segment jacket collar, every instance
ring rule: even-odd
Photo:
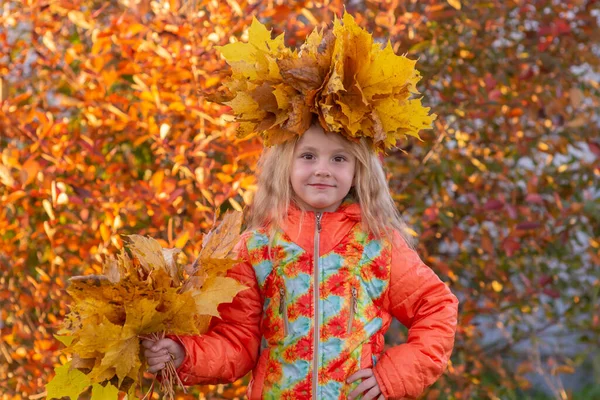
[[[320,255],[327,253],[333,249],[361,219],[361,213],[359,204],[351,197],[347,196],[342,202],[336,211],[332,212],[323,212],[321,220],[320,245]],[[291,203],[289,208],[287,217],[284,222],[282,229],[290,239],[308,252],[312,254],[314,250],[314,244],[316,220],[316,213],[312,211],[302,211],[295,203]]]

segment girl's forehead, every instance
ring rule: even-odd
[[[349,143],[342,135],[336,132],[326,132],[319,126],[311,126],[300,138],[295,146],[298,148],[309,146],[317,146],[320,148],[327,147],[327,148],[331,147],[342,148],[349,151]]]

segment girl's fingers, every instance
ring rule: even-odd
[[[380,390],[379,386],[376,384],[361,398],[364,400],[371,400],[376,398],[381,393]]]
[[[362,382],[349,394],[348,399],[351,400],[355,398],[360,394],[366,391],[367,390],[372,388],[377,385],[376,379],[372,376],[370,378],[366,379]]]
[[[172,350],[176,344],[173,340],[166,338],[164,338],[157,341],[148,340],[148,339],[142,341],[142,346],[147,349],[157,352],[163,349],[170,350]]]
[[[147,371],[150,373],[157,374],[155,373],[165,368],[166,364],[165,363],[162,363],[149,367]]]
[[[153,366],[159,364],[165,364],[171,360],[171,358],[169,355],[165,356],[163,354],[163,356],[147,358],[147,361],[149,366]]]
[[[347,383],[350,383],[358,379],[365,378],[373,376],[373,374],[372,369],[363,369],[358,371],[353,374],[347,379]]]
[[[165,349],[169,351],[173,350],[175,343],[173,340],[166,338],[159,340],[155,342],[154,346],[151,349],[155,351],[162,350],[160,349]]]
[[[168,350],[164,349],[162,349],[158,351],[153,351],[149,349],[145,349],[147,350],[144,350],[144,355],[147,359],[162,356],[168,356],[169,354]]]
[[[185,351],[183,347],[178,343],[170,339],[164,339],[168,341],[165,348],[167,349],[168,353],[172,354],[174,358],[182,361],[185,355]]]

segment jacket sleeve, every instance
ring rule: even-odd
[[[384,352],[374,368],[374,373],[383,395],[387,399],[417,398],[425,389],[436,381],[444,371],[453,349],[457,322],[458,300],[449,289],[429,267],[424,264],[414,250],[410,249],[397,232],[393,242],[390,284],[388,297],[390,313],[408,328],[407,342],[391,348]]]
[[[241,240],[236,247],[238,258],[242,261],[229,270],[227,275],[237,280],[248,288],[238,293],[232,302],[219,305],[220,318],[212,318],[209,330],[206,334],[195,336],[181,336],[177,338],[168,336],[174,340],[179,340],[186,350],[186,355],[183,362],[177,370],[178,375],[184,385],[211,384],[232,382],[246,375],[256,364],[258,357],[261,338],[260,325],[262,310],[262,301],[254,271],[249,261],[245,240]]]

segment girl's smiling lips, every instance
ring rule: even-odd
[[[309,186],[321,189],[327,188],[334,187],[333,185],[322,184],[316,183],[318,184],[309,184]]]

